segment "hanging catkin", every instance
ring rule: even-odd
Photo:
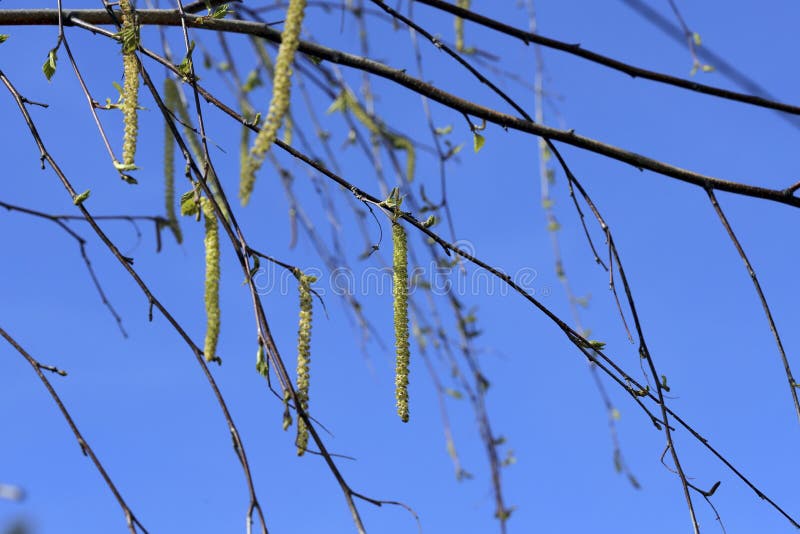
[[[135,167],[134,160],[138,131],[138,119],[137,115],[139,82],[139,76],[138,61],[135,54],[138,44],[138,33],[135,23],[135,14],[130,0],[120,0],[120,7],[122,15],[122,27],[120,33],[122,44],[124,81],[121,106],[124,120],[124,127],[122,157],[122,163],[125,170],[131,170]]]
[[[304,412],[308,413],[309,395],[310,365],[310,344],[312,321],[312,299],[310,285],[316,281],[316,277],[298,273],[300,304],[298,335],[297,378],[296,392],[299,403]],[[298,417],[297,426],[297,437],[296,442],[298,455],[303,455],[306,449],[308,441],[308,430],[303,418]]]
[[[206,361],[219,360],[216,356],[216,350],[220,329],[220,316],[219,293],[220,271],[219,240],[218,223],[213,204],[209,199],[203,197],[200,201],[205,221],[205,289],[204,300],[207,317],[207,326],[204,347],[204,354]]]
[[[396,356],[395,387],[395,394],[398,414],[403,422],[408,422],[409,418],[408,392],[410,356],[409,343],[408,316],[408,262],[407,237],[404,228],[396,222],[392,222],[393,255],[393,299],[394,311],[393,318],[395,334]]]
[[[275,65],[273,83],[273,90],[267,117],[264,122],[256,138],[240,183],[240,198],[243,205],[248,204],[255,182],[255,174],[263,162],[264,156],[275,140],[279,129],[289,107],[290,99],[292,65],[298,45],[307,0],[290,0],[285,19],[284,28],[281,35],[281,41]]]
[[[175,154],[175,142],[172,131],[167,122],[165,120],[164,143],[164,197],[166,218],[168,226],[173,233],[177,242],[182,243],[182,234],[179,223],[177,219],[175,207],[175,183],[174,176]],[[175,106],[176,101],[178,98],[176,89],[171,79],[167,78],[164,85],[164,101],[167,107],[171,109]]]

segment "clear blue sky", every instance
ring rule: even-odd
[[[37,358],[70,373],[50,378],[132,509],[151,532],[242,532],[249,499],[223,418],[192,355],[160,315],[147,322],[147,301],[86,225],[69,224],[88,240],[87,252],[130,337],[124,340],[94,289],[74,241],[52,223],[0,209],[0,324]],[[798,430],[779,357],[750,279],[701,189],[566,146],[564,155],[609,222],[629,277],[652,355],[671,386],[671,405],[769,496],[797,518]],[[495,282],[463,294],[464,304],[477,309],[479,359],[491,383],[487,402],[495,434],[504,436],[517,462],[503,470],[506,502],[514,507],[509,532],[690,532],[690,526],[678,479],[659,462],[665,438],[619,387],[605,382],[621,415],[617,428],[625,461],[642,486],[637,491],[614,468],[606,414],[583,357],[542,313]],[[390,286],[358,286],[358,296],[386,344],[362,343],[348,311],[323,279],[328,318],[316,304],[313,339],[311,413],[329,429],[328,448],[356,460],[336,460],[353,489],[375,498],[403,501],[417,510],[425,533],[497,531],[484,452],[467,401],[447,400],[460,460],[475,479],[456,482],[430,376],[412,344],[411,423],[403,425],[394,413]],[[797,152],[798,129],[776,113],[624,76],[563,53],[545,50],[546,88],[557,108],[547,107],[547,122],[704,174],[778,189],[800,180]],[[211,368],[239,426],[271,533],[352,532],[352,523],[339,489],[320,458],[294,454],[294,433],[280,430],[282,408],[254,370],[255,338],[251,303],[234,255],[225,242],[222,270],[222,367]],[[24,487],[24,502],[0,501],[0,529],[22,517],[40,534],[125,532],[123,515],[29,366],[7,344],[0,344],[0,482]],[[479,154],[461,115],[433,104],[436,126],[454,125],[450,140],[467,145],[448,167],[449,198],[457,234],[485,261],[510,273],[533,272],[531,287],[542,302],[571,323],[570,309],[556,273],[540,197],[536,139],[489,125]],[[52,83],[41,74],[41,63],[56,40],[56,28],[3,27],[10,39],[0,46],[0,67],[25,96],[50,108],[30,108],[44,141],[79,191],[92,190],[87,206],[94,214],[162,214],[162,121],[151,98],[142,97],[138,186],[122,184],[111,166],[64,52]],[[800,80],[793,62],[800,8],[792,1],[683,3],[677,2],[689,26],[716,52],[783,101],[796,103]],[[537,1],[540,32],[654,70],[687,77],[692,63],[688,48],[668,38],[621,2],[569,1]],[[791,362],[799,369],[797,211],[768,201],[717,194],[760,278]],[[124,254],[134,257],[136,270],[200,345],[204,336],[202,227],[185,217],[183,246],[164,233],[164,249],[157,255],[151,225],[102,222]],[[566,271],[575,294],[592,296],[580,320],[631,375],[642,378],[636,346],[628,342],[603,270],[595,265],[559,171],[552,191]],[[1,201],[54,213],[78,213],[52,171],[39,169],[38,153],[8,92],[0,92]],[[713,498],[729,534],[796,530],[682,430],[675,439],[686,472],[701,489],[723,482]],[[303,231],[292,250],[285,194],[273,170],[264,167],[249,207],[237,215],[252,246],[295,265],[327,271]],[[116,98],[112,83],[122,77],[117,45],[73,28],[69,39],[95,99]],[[423,43],[426,78],[465,98],[509,113],[508,107],[428,43]],[[375,79],[376,108],[389,124],[430,144],[419,97]],[[238,125],[209,106],[204,106],[215,165],[232,200],[238,184]],[[323,113],[331,102],[317,92],[314,107],[332,137],[344,178],[381,197],[374,172],[354,146],[345,148],[340,116]],[[503,58],[497,65],[533,82],[534,48],[466,23],[466,43]],[[296,287],[265,291],[263,299],[272,330],[287,363],[294,359],[297,315]],[[358,260],[365,247],[343,190],[326,183],[342,221],[340,238],[356,280],[390,256],[388,240],[375,261]],[[369,16],[371,56],[416,74],[407,31]],[[351,18],[309,7],[306,30],[322,44],[358,52],[357,28]],[[295,175],[295,190],[328,246],[332,232],[310,173],[282,153],[277,156]],[[404,510],[360,504],[369,532],[415,533],[415,522]],[[528,24],[526,11],[512,2],[474,1],[473,9],[522,28]],[[417,3],[414,14],[433,33],[453,42],[453,20]],[[437,199],[440,192],[436,161],[420,153],[415,184]],[[720,532],[712,509],[694,495],[702,532]],[[100,113],[115,148],[121,142],[121,116],[116,111]],[[197,61],[202,82],[235,105],[233,94]],[[533,93],[512,81],[500,84],[532,113]],[[242,38],[231,38],[243,73],[255,64]],[[55,6],[55,2],[3,0],[0,9]],[[699,82],[737,88],[717,72],[695,75]],[[215,35],[192,32],[213,53],[219,52]],[[430,351],[432,363],[448,381],[448,366]],[[361,74],[341,68],[350,85],[358,89]],[[266,110],[269,94],[263,87],[253,96]],[[64,7],[97,7],[100,3],[69,0]],[[445,300],[438,300],[447,326],[454,327]],[[666,0],[650,4],[672,21]],[[425,259],[423,240],[412,231],[413,245]],[[144,40],[158,50],[157,34],[145,32]],[[169,42],[180,51],[180,36],[173,28]],[[377,240],[378,226],[368,217],[367,230]],[[396,180],[386,158],[387,180]],[[159,78],[164,69],[146,63]]]

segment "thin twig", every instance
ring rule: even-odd
[[[66,421],[77,441],[83,454],[89,457],[117,501],[125,516],[127,526],[131,534],[136,534],[139,528],[143,534],[147,534],[147,531],[131,510],[90,445],[81,433],[65,405],[44,373],[43,370],[61,375],[66,375],[66,373],[52,366],[43,364],[32,356],[12,337],[0,326],[0,334],[31,366],[48,392]],[[5,77],[0,72],[0,76],[5,83]]]
[[[780,336],[765,295],[755,271],[721,207],[720,206],[713,191],[707,190],[710,201],[717,215],[743,262],[750,277],[761,304],[777,347],[788,383],[789,388],[798,421],[800,422],[800,402],[798,398],[798,389],[800,385],[795,380]]]

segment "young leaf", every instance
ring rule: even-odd
[[[589,340],[588,342],[590,347],[589,348],[596,350],[603,350],[607,343],[595,340]]]
[[[256,371],[264,377],[268,377],[269,371],[269,365],[267,361],[265,356],[265,352],[263,346],[259,344],[257,352]]]
[[[229,4],[223,4],[218,6],[211,15],[211,18],[216,19],[221,19],[225,17],[229,11]]]
[[[57,55],[57,49],[53,47],[49,52],[47,57],[41,69],[49,82],[56,71]]]
[[[197,211],[198,206],[195,200],[195,194],[193,189],[181,195],[180,203],[181,215],[194,215]]]
[[[245,82],[242,87],[242,92],[247,93],[260,86],[263,86],[263,82],[261,79],[257,70],[252,70],[248,75]]]
[[[473,138],[474,144],[474,150],[476,153],[479,152],[484,145],[485,144],[485,140],[484,136],[480,135],[481,134],[474,133],[474,140]]]
[[[432,215],[425,220],[422,224],[423,227],[428,228],[436,224],[437,220],[436,216]]]
[[[75,205],[79,205],[83,203],[90,195],[90,190],[87,189],[87,190],[80,194],[75,196],[73,199],[73,204]]]

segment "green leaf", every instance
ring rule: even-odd
[[[122,50],[123,54],[130,54],[136,51],[139,45],[139,40],[138,29],[135,27],[124,27],[114,36],[122,43]]]
[[[455,399],[462,399],[463,396],[461,392],[457,390],[450,388],[445,388],[444,392],[451,397]]]
[[[509,519],[511,515],[514,510],[513,506],[512,508],[507,509],[499,510],[495,512],[495,518],[496,518],[501,521],[505,521]]]
[[[707,64],[703,64],[701,68],[702,71],[708,73],[715,71],[715,68],[712,66]]]
[[[87,190],[73,198],[73,204],[76,205],[81,205],[90,195],[90,190],[87,189]]]
[[[245,82],[242,87],[242,92],[247,93],[255,89],[256,87],[263,86],[263,82],[261,79],[257,70],[253,70],[249,73]]]
[[[9,35],[7,34],[0,34],[0,44],[4,43],[9,37]]]
[[[590,340],[588,341],[590,348],[591,348],[595,350],[603,350],[607,343],[595,340]]]
[[[446,135],[452,132],[453,128],[452,124],[447,126],[435,128],[435,131],[434,129],[436,135]]]
[[[216,19],[221,19],[225,17],[229,11],[229,4],[222,4],[215,9],[211,15],[211,18]]]
[[[258,373],[266,377],[268,376],[269,372],[269,366],[265,356],[263,345],[259,345],[257,353],[257,357],[256,368]]]
[[[192,70],[192,59],[187,55],[177,67],[178,70],[181,74],[184,79],[190,79]]]
[[[479,134],[475,133],[473,134],[474,138],[473,140],[474,142],[474,150],[476,153],[479,152],[484,145],[485,143],[485,137]]]
[[[338,111],[344,111],[347,107],[347,103],[346,94],[342,91],[334,100],[326,111],[327,114],[331,114]]]
[[[503,460],[501,465],[505,467],[505,466],[509,466],[514,464],[518,461],[517,460],[512,450],[508,450],[505,459]]]
[[[192,53],[194,49],[195,45],[194,41],[191,41],[187,53],[181,62],[177,67],[182,76],[186,79],[190,79],[192,75],[193,68]]]
[[[181,195],[180,203],[181,213],[183,215],[192,215],[198,212],[198,206],[196,202],[194,197],[195,195],[194,190],[185,193]]]
[[[53,47],[49,52],[45,61],[41,69],[49,82],[56,71],[57,55],[57,49]]]
[[[693,41],[696,46],[701,46],[702,44],[701,38],[699,34],[700,33],[694,32],[692,35],[692,37]]]
[[[437,220],[436,216],[432,215],[431,214],[422,224],[423,228],[428,228],[436,224]]]
[[[399,209],[402,203],[402,196],[400,195],[399,188],[395,186],[391,191],[388,197],[382,203],[385,207],[390,208],[394,208]]]
[[[662,381],[661,382],[661,386],[663,390],[668,392],[671,390],[670,389],[667,383],[667,376],[662,374],[661,377]]]

